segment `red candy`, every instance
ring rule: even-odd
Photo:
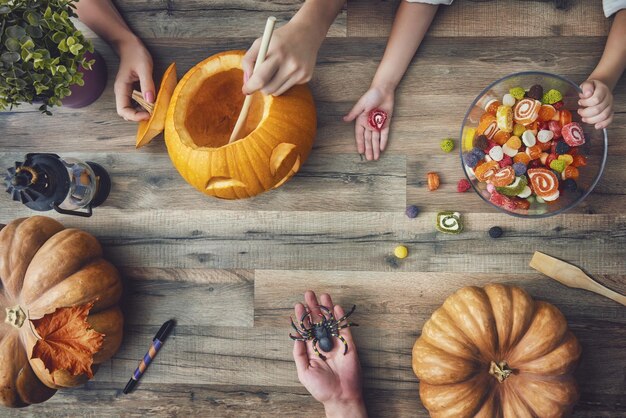
[[[560,112],[559,121],[562,127],[572,122],[572,117],[571,112],[563,108]]]
[[[550,153],[546,159],[545,166],[548,167],[550,166],[550,164],[553,160],[558,159],[558,155],[555,153]]]
[[[471,186],[470,182],[466,179],[460,179],[457,185],[457,192],[461,193],[465,192],[471,188]]]
[[[517,206],[514,201],[510,198],[499,193],[494,191],[490,197],[490,202],[496,205],[504,208],[508,210],[513,211],[517,209]]]
[[[571,165],[574,167],[578,167],[585,166],[587,165],[587,161],[585,156],[581,155],[574,155],[573,157],[573,161]]]
[[[562,127],[562,134],[565,142],[572,147],[576,147],[584,144],[585,140],[584,133],[581,126],[577,123],[573,122]]]
[[[508,166],[510,166],[513,164],[513,160],[510,156],[506,155],[504,155],[503,159],[498,162],[501,168]]]
[[[384,125],[386,120],[388,116],[386,112],[380,109],[375,109],[369,112],[368,118],[368,122],[371,127],[376,130],[380,131]]]
[[[562,101],[557,102],[552,105],[556,110],[561,110],[563,108],[564,104],[565,103],[561,100]]]
[[[555,121],[550,121],[549,124],[549,128],[554,134],[554,139],[559,139],[562,135],[562,127],[559,122]]]

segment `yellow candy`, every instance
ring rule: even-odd
[[[562,160],[564,161],[566,166],[568,166],[572,164],[573,162],[573,156],[568,154],[562,154],[564,155],[559,155],[558,160]]]
[[[394,250],[394,255],[399,259],[403,259],[407,257],[408,255],[408,248],[402,245],[398,245]]]
[[[526,129],[523,125],[519,124],[515,124],[513,128],[513,134],[514,136],[521,137],[521,136]]]
[[[464,129],[463,136],[463,148],[466,150],[471,150],[473,147],[473,140],[475,135],[476,129],[467,127]]]
[[[502,105],[498,107],[496,114],[497,121],[497,125],[500,130],[507,132],[513,132],[513,113],[511,107]]]
[[[521,148],[522,144],[522,143],[519,137],[515,136],[513,136],[509,138],[510,139],[506,142],[506,146],[510,147],[509,148],[517,150]]]

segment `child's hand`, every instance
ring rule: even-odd
[[[594,125],[596,129],[603,129],[609,126],[613,119],[613,96],[611,91],[606,84],[598,80],[587,80],[581,85],[582,93],[579,94],[580,99],[578,103],[580,107],[578,112],[581,117],[583,122]]]
[[[147,111],[136,110],[131,103],[131,98],[133,86],[136,82],[140,82],[140,89],[143,95],[144,99],[150,103],[154,103],[155,97],[155,88],[152,76],[153,66],[152,57],[143,44],[138,38],[133,38],[119,44],[118,52],[120,60],[118,72],[115,80],[114,89],[116,100],[117,113],[126,120],[135,121],[147,120],[150,116]]]
[[[324,361],[314,353],[312,341],[305,342],[295,341],[293,353],[299,380],[317,401],[321,402],[324,406],[328,417],[342,417],[349,416],[358,418],[367,416],[363,401],[361,385],[361,370],[356,348],[349,327],[340,331],[340,335],[344,337],[348,345],[348,351],[344,356],[344,346],[339,339],[333,337],[333,350],[328,353],[322,353],[327,357]],[[309,309],[313,321],[318,321],[322,315],[316,295],[313,291],[306,291],[305,296],[305,302]],[[340,318],[346,313],[339,305],[334,306],[330,296],[326,294],[321,294],[320,303],[334,313],[336,319]],[[299,303],[295,305],[295,316],[294,320],[297,324],[306,311],[304,306]],[[307,327],[312,325],[307,317],[304,322]]]
[[[358,101],[352,109],[343,119],[348,122],[356,119],[355,126],[355,137],[358,153],[365,156],[367,160],[378,160],[381,152],[385,150],[388,140],[390,122],[392,117],[394,102],[394,91],[391,89],[384,89],[377,87],[371,87]],[[380,132],[372,128],[368,121],[368,116],[370,111],[377,108],[387,112],[387,118]]]

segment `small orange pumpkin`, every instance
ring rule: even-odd
[[[122,290],[120,278],[115,267],[102,258],[102,249],[97,240],[88,233],[75,229],[66,229],[54,219],[41,216],[18,219],[5,226],[0,233],[0,312],[5,313],[5,320],[0,323],[0,404],[11,407],[19,407],[48,400],[60,388],[76,386],[85,383],[88,379],[86,374],[74,375],[63,369],[50,372],[39,358],[31,358],[37,338],[29,321],[55,312],[57,308],[71,307],[95,302],[86,320],[95,331],[106,335],[99,351],[94,355],[92,370],[99,364],[111,358],[120,347],[123,331],[123,317],[118,304]]]
[[[420,382],[420,398],[432,417],[520,417],[560,417],[569,414],[578,397],[577,386],[572,374],[581,353],[581,348],[576,338],[568,329],[565,318],[557,308],[548,303],[534,300],[521,288],[495,284],[482,287],[465,287],[450,296],[425,324],[413,348],[412,367]]]
[[[296,85],[280,97],[267,96],[258,92],[253,94],[250,110],[240,139],[231,144],[227,144],[244,101],[244,96],[241,92],[243,82],[242,61],[245,51],[227,51],[210,57],[190,69],[179,82],[171,96],[165,121],[165,142],[172,162],[184,179],[201,192],[218,198],[231,199],[247,198],[281,186],[298,171],[309,155],[316,134],[316,110],[310,90],[307,85]]]

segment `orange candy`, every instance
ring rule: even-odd
[[[481,123],[486,119],[494,115],[490,115],[489,113],[483,113],[480,118],[479,121],[479,123]]]
[[[574,167],[578,167],[585,166],[587,165],[587,161],[585,156],[581,155],[574,155],[573,158],[572,164],[570,164]]]
[[[502,130],[501,130],[497,132],[496,133],[493,138],[494,142],[495,142],[499,145],[503,145],[508,141],[511,136],[511,134]]]
[[[544,143],[537,141],[536,146],[538,146],[540,147],[542,151],[547,151],[551,149],[551,141]]]
[[[476,135],[485,135],[488,139],[492,139],[498,130],[498,128],[495,116],[488,114],[484,114],[476,130]]]
[[[560,112],[559,121],[561,126],[564,126],[572,122],[572,117],[571,112],[565,109],[561,109]]]
[[[492,184],[496,187],[502,187],[510,185],[514,181],[515,177],[515,172],[512,166],[506,166],[497,171],[491,178]]]
[[[514,156],[513,159],[514,163],[524,163],[522,164],[528,165],[531,160],[530,156],[524,152],[520,152]]]
[[[538,145],[534,145],[536,146],[528,147],[526,150],[526,152],[532,161],[539,158],[543,151]]]
[[[517,150],[522,147],[522,143],[519,137],[515,136],[513,136],[509,138],[505,144],[506,144],[509,148]]]
[[[579,170],[575,167],[571,165],[568,165],[564,170],[561,175],[563,179],[572,179],[577,180],[579,177]]]
[[[496,115],[497,109],[501,104],[502,103],[497,100],[493,100],[489,102],[486,108],[486,112],[494,116]]]
[[[539,111],[538,118],[539,121],[548,121],[550,120],[556,115],[557,111],[552,105],[549,105],[545,104],[547,105],[542,105]]]
[[[474,169],[474,173],[479,181],[484,182],[490,178],[498,171],[499,167],[498,162],[494,161],[490,161],[478,166]]]
[[[536,121],[526,126],[526,129],[532,131],[535,136],[537,135],[538,131],[538,122]]]

